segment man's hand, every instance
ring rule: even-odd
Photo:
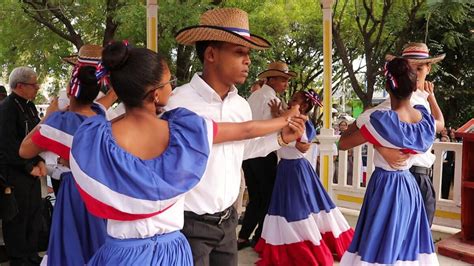
[[[307,121],[308,117],[300,114],[300,115],[292,117],[288,125],[282,129],[282,138],[285,143],[289,143],[296,140],[302,136],[304,132],[305,128],[305,122]]]
[[[399,150],[395,149],[377,146],[373,146],[382,156],[393,169],[400,169],[405,166],[407,165],[407,161],[410,157],[412,155],[404,153]]]
[[[47,169],[45,164],[44,161],[39,161],[37,165],[33,167],[32,171],[29,173],[33,176],[39,177],[46,176],[47,174]]]
[[[300,152],[305,153],[308,151],[311,145],[311,143],[296,142],[296,145],[295,146]]]
[[[429,95],[430,96],[434,94],[434,85],[433,83],[429,81],[425,81],[424,84],[424,88],[423,88],[425,92],[427,92]]]

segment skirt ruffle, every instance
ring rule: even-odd
[[[276,181],[268,214],[265,218],[262,236],[255,249],[259,254],[261,259],[256,263],[260,265],[332,265],[334,256],[339,259],[349,246],[353,236],[353,231],[340,211],[335,206],[331,199],[324,189],[319,179],[307,159],[286,160],[284,159],[279,162]]]
[[[386,171],[380,168],[376,168],[372,175],[368,185],[352,242],[348,250],[344,255],[340,265],[393,264],[424,265],[438,265],[430,229],[419,188],[413,176],[408,170],[402,171]]]

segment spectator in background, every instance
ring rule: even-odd
[[[348,126],[348,125],[347,121],[343,120],[341,121],[340,121],[338,126],[339,134],[340,135],[342,135],[343,132],[347,130]]]
[[[449,139],[448,131],[446,127],[444,127],[439,133],[439,135],[437,139],[437,141],[441,141],[442,136],[443,137],[447,137]]]
[[[449,194],[450,188],[454,180],[454,164],[455,156],[454,151],[444,151],[443,154],[443,158],[442,179],[441,196],[444,200],[449,198]],[[447,136],[441,136],[440,141],[441,142],[450,142],[450,138]]]
[[[462,141],[455,136],[456,129],[454,128],[450,128],[448,134],[451,142],[460,142]]]
[[[1,85],[0,86],[0,102],[2,102],[7,96],[7,92],[5,87]]]
[[[3,234],[10,265],[22,265],[39,264],[41,260],[37,253],[38,249],[39,232],[42,226],[41,217],[41,193],[39,176],[46,176],[46,169],[43,159],[39,156],[26,160],[19,157],[19,148],[23,139],[40,121],[36,107],[32,101],[36,96],[40,86],[37,79],[37,75],[34,70],[28,67],[18,67],[13,70],[9,77],[9,85],[12,91],[10,95],[5,98],[0,105],[0,149],[1,157],[6,158],[7,183],[13,187],[16,200],[18,205],[19,213],[12,219],[8,221],[2,220]]]

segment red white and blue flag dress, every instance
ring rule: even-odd
[[[277,175],[268,212],[264,221],[262,235],[255,248],[261,257],[256,265],[333,265],[333,252],[339,259],[352,241],[353,230],[330,198],[310,163],[299,150],[294,147],[283,147],[277,152],[281,159],[277,168]],[[300,141],[309,143],[315,136],[315,129],[309,120],[306,124],[306,131]]]
[[[421,194],[415,179],[409,171],[411,164],[410,160],[403,170],[392,169],[379,153],[375,150],[374,159],[375,169],[368,184],[353,240],[349,248],[342,258],[340,265],[439,265],[434,247],[429,224],[427,219]],[[431,146],[435,137],[435,126],[434,119],[423,106],[418,105],[414,107],[422,113],[422,119],[416,123],[406,123],[399,120],[397,113],[391,110],[370,110],[362,114],[357,120],[357,125],[367,141],[375,145],[398,149],[407,153],[416,154],[425,153]]]
[[[105,242],[106,234],[106,225],[105,220],[91,215],[87,211],[85,206],[80,196],[72,176],[72,171],[61,173],[61,184],[56,198],[52,221],[52,225],[47,253],[47,265],[73,265],[82,266],[90,259],[98,248]],[[88,117],[74,112],[67,111],[52,113],[32,136],[32,141],[38,146],[54,153],[66,160],[69,160],[70,151],[74,135],[79,127]],[[94,104],[91,108],[103,117],[105,113],[98,104]]]
[[[111,123],[102,117],[96,116],[84,122],[74,137],[70,163],[79,190],[89,212],[99,217],[107,219],[107,237],[106,242],[89,261],[88,265],[192,265],[192,255],[189,244],[180,231],[184,221],[183,196],[199,182],[205,170],[216,127],[212,121],[207,120],[184,108],[178,108],[163,114],[161,118],[168,121],[170,137],[168,146],[162,154],[154,159],[144,160],[129,153],[120,147],[112,135]],[[158,138],[161,132],[156,132]]]

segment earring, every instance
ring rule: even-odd
[[[159,103],[159,97],[157,97],[154,99],[154,103],[157,104]]]

